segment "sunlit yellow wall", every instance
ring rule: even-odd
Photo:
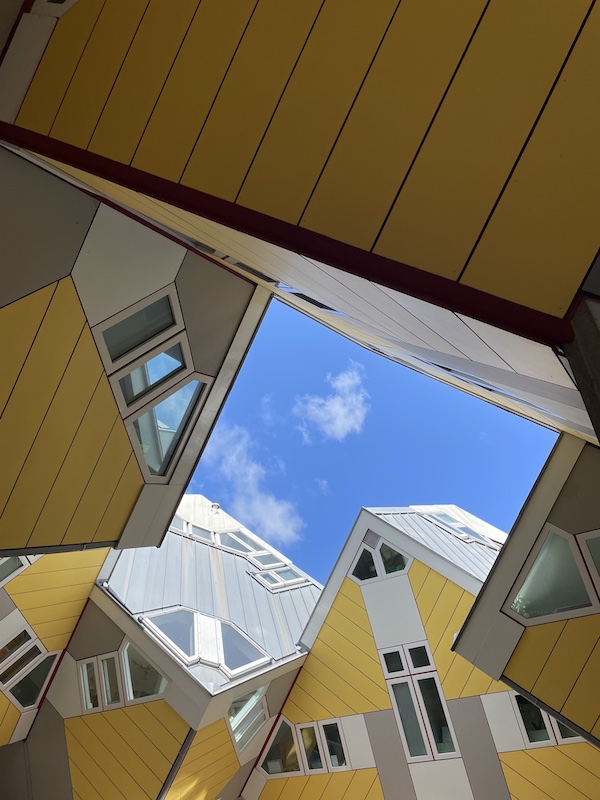
[[[235,0],[179,0],[80,0],[58,22],[18,116],[18,125],[195,189],[559,317],[565,313],[596,253],[599,204],[596,138],[600,117],[590,76],[600,73],[600,9],[589,0],[447,0],[377,0],[368,4],[358,0]]]
[[[450,651],[455,635],[461,628],[476,597],[417,560],[415,560],[409,569],[409,577],[446,699],[451,699],[508,690],[505,684],[494,681],[459,655]]]
[[[600,708],[598,680],[600,673],[600,613],[566,621],[554,622],[533,626],[526,629],[505,669],[506,677],[583,729],[600,739]]]
[[[44,555],[5,586],[6,591],[48,650],[52,651],[65,648],[79,619],[108,551],[107,549],[94,549],[86,551]]]
[[[159,793],[188,732],[188,725],[162,700],[65,720],[67,746],[74,797],[85,800],[155,800]]]
[[[0,309],[0,338],[3,343],[2,369],[0,373],[0,447],[4,456],[0,461],[0,547],[5,549],[118,540],[143,485],[143,479],[73,284],[69,277]]]
[[[213,800],[225,785],[236,773],[240,765],[225,721],[221,719],[197,732],[167,796],[167,800]]]
[[[8,744],[20,717],[20,711],[8,700],[4,694],[0,693],[0,746]]]
[[[344,716],[391,708],[390,700],[360,588],[357,584],[346,578],[334,601],[316,640],[305,662],[286,702],[282,712],[291,722],[298,723]]]
[[[268,781],[260,796],[260,800],[298,800],[301,796],[313,800],[384,800],[383,794],[376,769],[364,769],[337,773],[276,779]]]
[[[588,744],[578,743],[557,747],[548,747],[499,754],[500,759],[511,797],[516,800],[589,800],[600,796],[600,751]]]

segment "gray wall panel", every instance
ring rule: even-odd
[[[24,741],[0,747],[0,770],[2,790],[0,796],[12,800],[33,800],[30,790],[26,753]],[[67,794],[64,798],[71,798],[72,794]]]
[[[586,444],[575,466],[565,484],[547,520],[563,530],[575,534],[600,528],[600,507],[597,501],[597,494],[600,483],[600,449],[590,444]]]
[[[218,373],[253,294],[255,285],[239,277],[195,254],[187,253],[175,282],[182,310],[195,367],[200,372],[214,376]]]
[[[270,715],[272,716],[280,712],[290,690],[299,671],[295,671],[282,675],[271,682],[266,693],[266,699]]]
[[[0,307],[9,304],[19,298],[70,274],[78,254],[99,204],[96,200],[14,154],[0,148],[0,239],[2,243],[2,282],[0,286]]]
[[[448,708],[456,734],[461,753],[475,800],[510,800],[510,796],[480,697],[470,697],[447,701]]]
[[[219,800],[238,800],[241,792],[254,766],[254,762],[252,759],[250,762],[240,767],[234,776],[219,794]]]
[[[32,767],[30,773],[32,800],[67,800],[72,797],[70,774],[63,719],[50,703],[46,700],[41,707],[26,742],[28,762]]]
[[[76,661],[105,653],[116,651],[124,638],[124,632],[116,625],[92,602],[88,602],[81,617],[69,644],[67,651]]]
[[[0,589],[0,619],[2,619],[14,610],[16,606],[8,594],[5,589]]]
[[[393,710],[386,710],[368,713],[364,715],[366,725],[385,800],[418,800],[414,787]]]

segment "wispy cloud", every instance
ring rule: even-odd
[[[312,427],[319,431],[325,438],[340,441],[344,440],[350,433],[361,433],[369,408],[368,399],[369,395],[363,385],[363,366],[353,362],[348,369],[334,376],[330,374],[325,378],[334,391],[326,396],[306,395],[297,399],[292,411],[300,420],[298,427],[306,444],[311,442],[310,432]]]
[[[321,478],[314,478],[318,488],[322,494],[326,495],[330,493],[329,484],[327,479]]]
[[[204,462],[214,468],[229,485],[230,499],[227,506],[227,511],[247,527],[266,540],[288,545],[298,540],[304,524],[293,502],[278,498],[264,486],[268,469],[254,457],[255,446],[249,431],[238,425],[229,426],[221,423],[212,436],[204,456]]]

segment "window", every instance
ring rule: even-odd
[[[282,589],[294,585],[299,585],[306,582],[306,578],[291,567],[287,566],[267,571],[262,571],[254,573],[254,577],[272,590]]]
[[[235,552],[246,556],[254,563],[261,568],[270,567],[284,566],[284,562],[281,557],[272,552],[252,536],[240,530],[238,530],[219,534],[219,541],[221,545]]]
[[[260,689],[245,695],[232,703],[228,713],[229,722],[234,739],[240,751],[244,748],[267,720],[268,714],[264,695],[267,687],[261,687]]]
[[[457,756],[457,750],[454,734],[448,715],[429,647],[425,641],[400,646],[380,652],[385,678],[390,681],[390,687],[400,731],[409,761],[429,760]]]
[[[511,694],[511,699],[523,737],[528,748],[566,744],[584,741],[580,736],[563,723],[555,719],[522,696],[517,694]]]
[[[291,774],[300,772],[300,765],[298,757],[298,750],[296,741],[293,730],[289,723],[282,718],[267,753],[261,765],[262,769],[269,775],[274,775]]]
[[[118,653],[112,653],[87,659],[77,663],[83,712],[87,713],[106,710],[145,701],[151,698],[162,696],[169,682],[149,661],[142,653],[128,641]]]
[[[171,653],[188,665],[198,662],[205,663],[218,668],[228,677],[233,677],[255,669],[270,662],[270,657],[242,631],[232,623],[202,614],[189,609],[177,608],[141,619],[145,626]]]
[[[30,555],[32,556],[13,556],[2,558],[0,558],[0,587],[3,586],[37,559],[39,556]]]
[[[57,657],[56,653],[48,654],[47,650],[35,635],[32,629],[28,627],[14,634],[0,648],[0,687],[13,703],[22,711],[32,708],[36,705],[48,681],[52,667]]]
[[[159,352],[152,355],[122,377],[118,379],[121,390],[127,406],[132,406],[135,402],[166,381],[186,368],[186,362],[183,354],[181,342],[161,348]]]
[[[458,537],[466,541],[475,541],[496,550],[500,550],[500,545],[494,541],[489,539],[468,525],[460,521],[446,513],[442,512],[428,515],[432,521],[439,523]]]
[[[410,559],[392,547],[384,541],[380,540],[376,547],[367,546],[366,539],[351,569],[351,575],[356,581],[361,582],[378,579],[406,571],[410,563]],[[372,536],[369,543],[373,542],[373,533],[369,532]]]
[[[524,573],[520,579],[519,589],[512,596],[510,610],[523,620],[534,620],[552,617],[563,619],[578,616],[598,610],[600,603],[587,569],[593,574],[595,567],[589,545],[596,546],[597,533],[586,534],[582,537],[571,536],[547,524],[531,556],[526,563]]]
[[[103,331],[102,335],[111,360],[116,362],[125,355],[130,353],[152,339],[175,325],[175,319],[172,304],[168,295],[164,295],[156,300],[129,314]]]
[[[294,773],[314,774],[351,769],[347,754],[347,749],[339,720],[326,720],[293,726],[282,718],[261,765],[262,770],[271,776]]]

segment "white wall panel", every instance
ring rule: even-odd
[[[37,715],[38,711],[37,709],[32,709],[32,710],[22,713],[12,734],[10,741],[11,744],[22,740],[26,738],[33,723]]]
[[[408,576],[394,576],[394,577],[361,586],[362,591],[373,632],[377,648],[392,647],[399,644],[413,642],[427,639],[425,633],[411,587]]]
[[[47,698],[52,705],[63,718],[78,716],[82,714],[79,686],[79,677],[76,663],[69,653],[65,653],[56,674],[53,679],[48,690]]]
[[[255,769],[251,774],[242,792],[241,797],[245,800],[258,800],[259,797],[267,781],[266,777]]]
[[[181,246],[162,236],[143,225],[105,205],[101,205],[82,247],[72,275],[90,325],[95,325],[174,281],[176,275],[187,251]]]
[[[526,746],[518,724],[514,709],[508,692],[502,692],[482,696],[481,699],[496,748],[498,752],[505,752],[525,749]]]
[[[357,769],[368,768],[376,766],[375,761],[366,726],[364,716],[361,714],[344,717],[340,720],[348,752],[348,756],[350,764],[353,769]]]
[[[465,767],[461,758],[409,764],[409,768],[418,800],[474,800]]]

